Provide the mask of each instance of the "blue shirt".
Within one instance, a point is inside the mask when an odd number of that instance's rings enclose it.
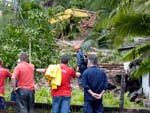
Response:
[[[87,68],[87,64],[88,63],[84,62],[84,53],[80,50],[79,50],[76,55],[77,63],[78,68],[79,66],[79,71],[82,75],[83,71]]]
[[[89,89],[93,91],[94,93],[98,93],[100,94],[103,89],[104,91],[107,87],[107,83],[108,84],[106,75],[101,69],[96,66],[91,66],[93,67],[90,67],[83,72],[82,80],[82,84],[84,89],[84,100],[95,100],[95,98],[90,95],[87,90],[89,90]]]

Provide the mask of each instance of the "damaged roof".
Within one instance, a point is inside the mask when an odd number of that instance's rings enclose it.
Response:
[[[137,46],[142,44],[146,42],[150,42],[150,38],[137,38],[136,37],[135,42],[128,44],[127,45],[122,47],[117,50],[119,51],[124,51],[132,49]]]

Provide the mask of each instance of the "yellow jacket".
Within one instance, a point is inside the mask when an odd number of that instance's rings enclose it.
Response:
[[[48,80],[49,85],[51,85],[52,89],[57,89],[57,87],[61,85],[62,78],[61,73],[61,69],[60,64],[56,64],[58,65],[49,65],[49,66],[46,71],[45,76]]]

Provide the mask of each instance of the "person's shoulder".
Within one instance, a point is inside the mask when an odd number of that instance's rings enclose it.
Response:
[[[69,67],[67,68],[71,71],[72,71],[76,72],[75,71],[73,68]]]
[[[66,65],[61,65],[62,68],[66,70],[73,71],[74,71],[74,69]]]
[[[84,52],[80,50],[76,53],[82,55],[83,53]]]
[[[105,75],[106,74],[104,69],[100,68],[98,68],[101,74]]]
[[[15,70],[19,70],[17,69],[22,68],[22,65],[20,63],[16,65],[14,69]]]
[[[16,68],[22,67],[24,65],[22,63],[18,63],[15,67]]]
[[[85,74],[89,72],[89,71],[92,69],[88,68],[86,70],[85,69],[83,73],[85,73]]]
[[[32,67],[34,67],[34,64],[30,63],[28,64]]]
[[[22,69],[27,66],[27,63],[21,62],[17,64],[15,68],[16,69]]]
[[[2,66],[1,71],[8,71],[10,70],[4,67],[3,68]]]
[[[104,73],[105,73],[105,70],[101,68],[99,68],[100,71]]]

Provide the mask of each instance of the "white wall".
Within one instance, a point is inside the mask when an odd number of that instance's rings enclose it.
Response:
[[[144,93],[146,97],[150,99],[150,89],[149,82],[150,78],[149,80],[149,74],[146,74],[146,75],[142,77],[142,83],[143,93]]]

